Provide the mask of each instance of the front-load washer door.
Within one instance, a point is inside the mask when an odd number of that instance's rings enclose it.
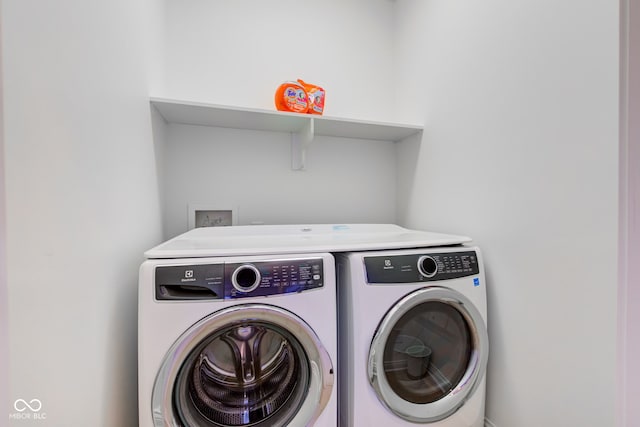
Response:
[[[184,426],[192,427],[225,426],[311,426],[328,402],[334,382],[333,368],[329,355],[310,326],[292,312],[273,306],[260,304],[246,304],[225,309],[212,314],[195,324],[176,341],[164,359],[153,389],[152,406],[154,426]]]
[[[488,339],[485,323],[481,315],[468,298],[455,290],[439,287],[431,287],[418,290],[399,300],[386,314],[379,325],[370,346],[368,369],[369,379],[380,401],[396,415],[411,422],[422,423],[434,422],[446,418],[458,409],[475,390],[484,376],[488,355]]]

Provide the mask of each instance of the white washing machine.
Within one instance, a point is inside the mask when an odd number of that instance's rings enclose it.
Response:
[[[480,427],[484,425],[485,389],[485,376],[489,347],[487,332],[486,285],[480,250],[476,247],[458,246],[386,251],[374,251],[337,254],[339,321],[339,425],[343,427],[375,426],[404,427],[422,424],[432,427]]]
[[[326,253],[251,255],[147,259],[140,268],[139,293],[139,419],[141,427],[162,426],[206,427],[251,426],[334,427],[337,422],[337,391],[335,365],[337,358],[335,268],[333,255]],[[163,252],[148,252],[162,256]]]

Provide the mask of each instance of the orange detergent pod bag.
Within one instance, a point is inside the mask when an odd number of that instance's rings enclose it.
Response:
[[[307,83],[300,79],[296,80],[303,86],[306,91],[308,95],[309,103],[309,107],[307,112],[310,114],[317,114],[321,115],[323,114],[325,99],[325,92],[323,88],[319,86],[312,84]]]
[[[309,107],[308,96],[304,88],[300,83],[292,81],[287,81],[278,87],[275,94],[275,105],[277,110],[300,113],[306,113]]]

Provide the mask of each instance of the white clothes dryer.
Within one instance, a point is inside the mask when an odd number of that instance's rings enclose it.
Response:
[[[337,358],[335,265],[333,256],[328,253],[188,257],[148,259],[141,265],[139,280],[139,420],[141,427],[175,426],[190,427],[290,426],[295,427],[334,427],[337,422],[337,392],[335,366]],[[147,256],[162,255],[162,250],[152,251]]]
[[[344,427],[404,427],[422,424],[432,427],[480,427],[484,425],[485,391],[485,375],[489,345],[487,331],[486,285],[481,255],[478,247],[457,246],[387,251],[376,251],[336,254],[338,275],[339,337],[339,426]]]

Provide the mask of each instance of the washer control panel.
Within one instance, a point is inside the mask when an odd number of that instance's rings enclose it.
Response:
[[[225,264],[225,274],[226,278],[225,289],[225,298],[235,298],[265,296],[288,293],[295,293],[323,286],[323,259],[297,259],[289,260],[247,263]]]
[[[375,284],[402,283],[411,283],[427,281],[447,280],[479,274],[479,264],[475,250],[454,252],[434,253],[380,256],[370,256],[364,257],[365,270],[368,283]]]
[[[323,258],[309,258],[305,259],[275,260],[241,263],[223,263],[190,265],[160,266],[156,268],[155,282],[156,300],[192,300],[233,299],[249,297],[262,297],[299,292],[322,287],[324,283]]]

